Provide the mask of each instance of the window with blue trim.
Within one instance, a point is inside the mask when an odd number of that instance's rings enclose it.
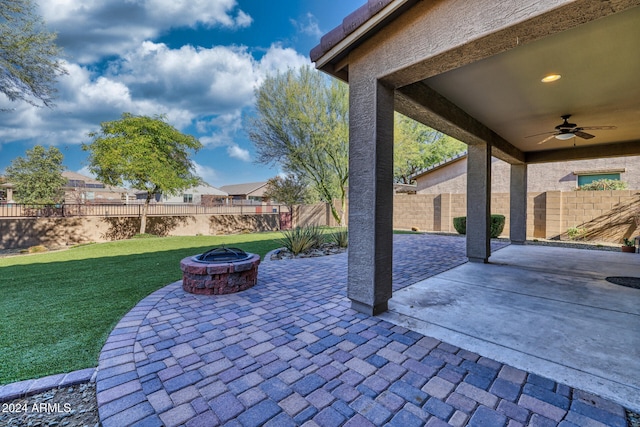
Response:
[[[592,182],[604,179],[615,180],[620,180],[620,173],[612,173],[610,174],[600,174],[582,175],[578,175],[578,187],[588,184]]]

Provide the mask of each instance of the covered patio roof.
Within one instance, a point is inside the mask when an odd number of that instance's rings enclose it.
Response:
[[[323,37],[320,44],[310,54],[319,69],[346,81],[350,80],[352,63],[359,62],[364,53],[375,57],[377,78],[395,90],[395,108],[402,113],[470,144],[479,140],[491,142],[495,156],[507,161],[529,163],[640,154],[640,54],[640,2],[633,0],[595,2],[587,0],[569,1],[483,1],[467,2],[396,0],[372,0],[344,19],[343,24]],[[562,122],[561,115],[572,114],[570,121],[580,127],[615,126],[616,130],[584,130],[596,137],[590,139],[572,138],[564,141],[555,139],[539,144],[547,135],[529,136],[551,131]],[[549,74],[561,74],[561,80],[543,84],[540,79]]]
[[[349,83],[350,109],[350,238],[348,294],[355,309],[372,314],[386,311],[391,294],[391,265],[393,178],[393,114],[395,110],[468,144],[467,181],[467,256],[472,263],[490,261],[491,155],[511,164],[510,197],[510,236],[512,243],[524,243],[526,238],[527,164],[640,154],[640,54],[640,0],[522,0],[461,2],[454,0],[370,0],[321,39],[321,44],[312,50],[311,57],[319,69]],[[552,73],[562,76],[558,80],[546,83],[541,80]]]

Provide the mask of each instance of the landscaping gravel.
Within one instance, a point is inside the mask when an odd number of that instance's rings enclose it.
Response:
[[[317,257],[337,254],[345,252],[348,248],[340,247],[336,244],[330,243],[323,243],[320,247],[301,253],[296,256],[287,249],[283,248],[277,250],[273,252],[270,259],[274,260]]]
[[[95,427],[100,426],[96,396],[95,383],[91,382],[73,386],[54,389],[35,395],[6,402],[0,404],[0,426],[7,427],[54,427],[74,427],[78,426]]]

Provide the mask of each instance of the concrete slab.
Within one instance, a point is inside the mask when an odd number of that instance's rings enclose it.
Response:
[[[610,399],[636,411],[640,410],[640,290],[613,285],[604,279],[608,276],[625,276],[640,277],[640,256],[635,254],[525,245],[512,245],[493,253],[490,264],[468,263],[395,292],[389,304],[389,311],[379,316],[386,320],[507,364]]]

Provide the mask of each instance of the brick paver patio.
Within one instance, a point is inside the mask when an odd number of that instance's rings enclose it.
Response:
[[[131,425],[146,426],[354,426],[523,426],[626,426],[624,408],[611,402],[503,364],[350,309],[346,293],[347,256],[343,254],[320,258],[263,262],[260,267],[258,285],[238,294],[219,296],[198,296],[185,293],[177,281],[142,300],[114,329],[102,350],[97,378],[97,394],[100,417],[104,427]],[[394,241],[394,290],[466,262],[464,238],[428,235],[396,235]],[[495,248],[505,245],[496,241]]]

